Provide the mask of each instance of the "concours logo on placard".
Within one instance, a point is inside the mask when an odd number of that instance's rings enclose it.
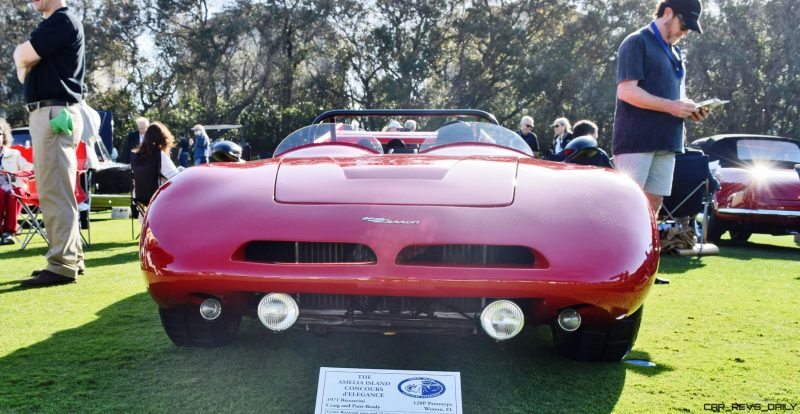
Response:
[[[435,379],[424,377],[413,377],[401,381],[398,385],[398,390],[403,394],[415,398],[432,398],[442,395],[445,391],[445,387],[443,383]]]

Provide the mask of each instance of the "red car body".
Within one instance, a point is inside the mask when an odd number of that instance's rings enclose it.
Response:
[[[449,300],[474,300],[481,306],[492,299],[512,299],[521,305],[527,324],[551,324],[565,307],[579,309],[586,327],[598,326],[605,330],[639,310],[653,282],[658,263],[658,236],[653,215],[643,193],[632,180],[610,170],[540,161],[512,149],[484,143],[462,143],[437,147],[414,154],[379,154],[339,137],[341,141],[299,146],[272,159],[238,164],[226,163],[188,169],[161,187],[151,202],[143,226],[140,261],[150,294],[162,310],[195,309],[209,296],[218,299],[229,314],[254,315],[256,299],[270,292],[283,292],[298,298],[300,317],[295,326],[323,325],[330,327],[393,331],[405,328],[447,330],[448,322],[444,318],[420,323],[388,317],[376,322],[351,311],[336,317],[318,312],[304,320],[304,298],[315,297],[315,309],[328,302],[332,308],[344,297]],[[375,255],[348,259],[335,252],[317,252],[317,262],[289,263],[269,248],[346,249],[354,245],[369,247]],[[405,136],[409,142],[424,141],[431,133],[413,131]],[[388,137],[378,131],[371,136],[385,144]],[[461,309],[461,314],[475,316],[480,309]],[[623,354],[596,358],[588,356],[583,359],[619,359]],[[475,332],[475,319],[465,325]]]
[[[795,170],[795,165],[800,163],[800,141],[785,137],[739,134],[728,134],[704,138],[693,142],[692,146],[702,149],[712,161],[719,161],[717,176],[721,185],[715,196],[714,211],[709,223],[708,234],[710,240],[715,241],[728,230],[733,240],[746,241],[752,233],[763,233],[777,235],[800,233],[800,177]]]

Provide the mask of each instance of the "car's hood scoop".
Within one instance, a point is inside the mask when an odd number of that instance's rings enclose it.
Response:
[[[497,160],[482,158],[435,158],[427,156],[405,156],[397,157],[284,159],[280,163],[275,186],[275,200],[280,203],[337,204],[429,205],[490,207],[510,205],[513,201],[517,167],[516,159]]]

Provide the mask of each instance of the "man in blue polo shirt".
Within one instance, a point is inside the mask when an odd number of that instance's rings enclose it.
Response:
[[[670,195],[675,161],[675,153],[683,152],[684,136],[684,120],[688,118],[696,122],[704,120],[709,110],[698,108],[694,102],[686,97],[685,84],[685,68],[680,49],[675,46],[691,30],[702,34],[699,19],[703,8],[698,0],[666,0],[659,3],[653,21],[643,28],[629,35],[622,43],[618,52],[617,75],[617,96],[612,149],[616,168],[628,174],[644,189],[653,210],[657,213],[665,196]]]
[[[78,226],[78,208],[74,193],[77,174],[76,149],[82,134],[83,126],[79,108],[84,89],[84,37],[82,24],[67,8],[64,0],[32,0],[35,11],[42,13],[44,19],[31,34],[29,40],[17,46],[13,55],[19,80],[23,83],[29,118],[30,133],[33,141],[34,168],[41,209],[50,244],[46,257],[47,263],[45,269],[34,271],[31,278],[22,281],[21,285],[27,287],[38,287],[73,283],[84,268],[82,243]]]

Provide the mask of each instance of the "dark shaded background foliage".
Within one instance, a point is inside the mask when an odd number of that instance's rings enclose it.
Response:
[[[69,0],[69,4],[83,17],[87,41],[89,103],[115,111],[116,143],[133,127],[133,119],[141,113],[183,132],[196,123],[243,123],[242,138],[252,144],[256,153],[268,153],[287,133],[306,124],[323,109],[351,107],[470,107],[492,111],[505,126],[516,130],[518,118],[527,113],[535,118],[540,139],[546,145],[551,132],[546,126],[557,116],[594,119],[601,128],[601,145],[609,147],[614,110],[616,49],[626,34],[647,23],[657,0],[538,0],[516,1],[376,0],[368,2],[349,0]],[[797,29],[800,13],[795,0],[707,0],[703,35],[690,34],[682,44],[689,67],[688,92],[696,101],[714,96],[732,101],[703,124],[689,126],[689,140],[712,133],[747,132],[800,136],[800,33]],[[0,0],[0,21],[3,25],[0,66],[0,106],[15,126],[25,125],[27,116],[21,109],[21,86],[16,79],[11,58],[14,46],[24,40],[39,20],[27,2]]]

